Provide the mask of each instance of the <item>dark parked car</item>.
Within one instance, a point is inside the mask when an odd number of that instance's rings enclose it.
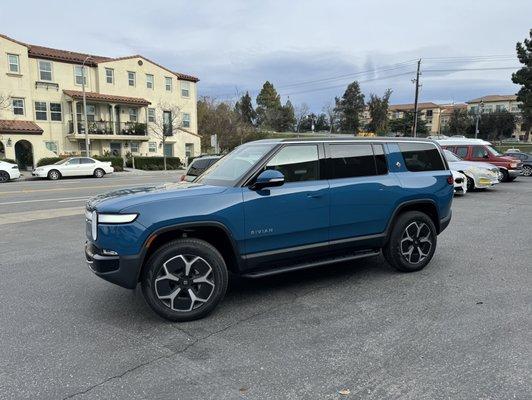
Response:
[[[242,145],[220,160],[194,182],[122,189],[97,196],[89,201],[86,208],[86,259],[92,271],[101,278],[132,290],[140,281],[145,299],[155,312],[168,320],[183,321],[202,317],[214,309],[226,292],[230,272],[250,278],[258,278],[268,275],[383,254],[387,261],[399,271],[409,272],[421,270],[429,263],[436,249],[437,237],[450,223],[453,194],[453,178],[439,145],[433,141],[395,138],[369,139],[321,139],[298,140],[281,139],[252,142]]]
[[[217,155],[215,156],[201,156],[194,159],[191,163],[187,169],[186,173],[181,177],[181,181],[185,181],[190,182],[194,181],[196,178],[204,172],[212,165],[222,157]]]
[[[532,154],[519,151],[508,151],[504,154],[515,158],[516,158],[522,161],[523,165],[522,174],[524,176],[532,176]]]

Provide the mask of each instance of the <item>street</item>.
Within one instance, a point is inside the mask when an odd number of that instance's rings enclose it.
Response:
[[[43,181],[13,182],[0,186],[0,399],[220,399],[231,398],[254,399],[524,399],[530,396],[531,321],[530,268],[532,257],[532,179],[521,177],[514,182],[500,184],[489,190],[469,193],[454,199],[452,224],[439,236],[436,254],[427,268],[412,274],[396,273],[379,257],[255,280],[232,278],[226,298],[208,318],[186,323],[170,323],[157,317],[143,301],[139,288],[132,292],[106,282],[91,273],[84,260],[84,202],[91,195],[121,187],[178,180],[178,174],[148,174],[136,176],[108,176],[103,179],[66,179],[55,182]],[[350,395],[338,394],[348,388]]]

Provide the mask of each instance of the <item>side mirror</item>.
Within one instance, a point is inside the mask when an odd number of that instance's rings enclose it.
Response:
[[[489,154],[485,153],[487,154],[484,154],[483,158],[488,159],[489,159]]]
[[[280,172],[276,170],[265,170],[259,174],[259,175],[256,179],[255,183],[250,187],[253,190],[260,190],[264,188],[271,187],[280,186],[284,184],[285,180],[284,175]]]

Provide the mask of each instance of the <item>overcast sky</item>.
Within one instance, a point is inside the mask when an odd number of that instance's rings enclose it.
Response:
[[[51,47],[114,57],[140,53],[153,60],[178,71],[199,76],[199,93],[229,100],[237,93],[249,90],[254,98],[265,79],[273,82],[285,101],[288,95],[294,104],[308,102],[314,111],[319,111],[325,103],[342,94],[347,84],[357,78],[366,96],[372,93],[382,94],[387,87],[393,90],[392,103],[412,102],[414,90],[411,80],[414,76],[415,59],[422,58],[421,101],[457,102],[488,94],[508,94],[517,92],[510,79],[512,70],[448,71],[458,69],[501,68],[518,66],[515,56],[515,43],[524,39],[532,25],[532,0],[474,0],[432,1],[322,1],[269,1],[265,0],[185,1],[136,0],[120,1],[20,1],[3,2],[0,11],[0,32],[24,42]]]

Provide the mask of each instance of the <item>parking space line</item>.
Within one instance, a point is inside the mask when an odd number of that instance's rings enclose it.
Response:
[[[56,209],[46,210],[28,211],[24,212],[12,213],[6,215],[2,215],[2,217],[0,220],[0,225],[4,225],[13,224],[38,220],[50,219],[67,216],[80,215],[84,214],[84,209],[78,206],[78,207]]]
[[[5,202],[0,203],[0,206],[5,205],[27,204],[28,203],[47,202],[56,201],[60,202],[69,201],[73,201],[86,200],[90,197],[85,196],[83,197],[68,197],[60,198],[42,199],[28,200],[24,200]]]

